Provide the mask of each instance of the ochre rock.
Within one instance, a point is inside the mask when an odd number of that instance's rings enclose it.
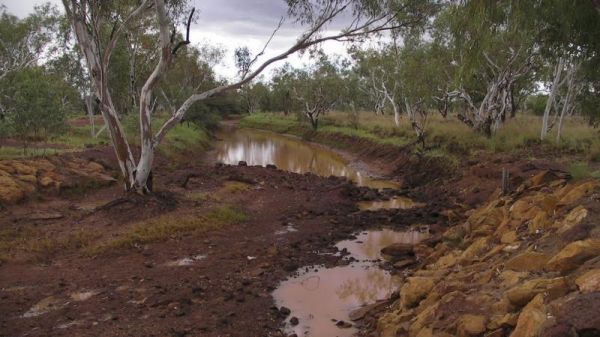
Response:
[[[505,264],[505,268],[511,270],[515,271],[530,272],[535,272],[542,271],[550,258],[551,257],[543,253],[530,251],[526,251],[517,255],[512,258]]]
[[[558,233],[562,233],[578,225],[581,221],[587,217],[588,213],[587,209],[582,206],[578,206],[571,210],[565,217],[562,222],[555,222],[554,227],[558,228]]]
[[[535,234],[539,232],[539,231],[543,231],[550,227],[552,223],[547,214],[545,211],[539,211],[535,216],[530,222],[528,226],[528,230],[530,234]]]
[[[525,278],[529,275],[527,272],[518,272],[510,270],[503,270],[499,276],[501,280],[502,278],[501,286],[505,288],[509,288],[515,285]]]
[[[600,185],[600,182],[596,181],[588,181],[576,186],[571,188],[560,200],[558,203],[558,206],[570,205],[574,203],[584,196],[588,194]]]
[[[594,269],[589,271],[578,277],[575,281],[580,291],[585,293],[588,292],[600,292],[600,269]]]
[[[508,244],[514,243],[518,238],[516,233],[513,229],[502,234],[501,238],[500,239],[501,243]]]
[[[37,171],[37,168],[26,164],[15,161],[14,161],[10,163],[12,164],[11,165],[19,175],[36,175]]]
[[[465,337],[478,336],[486,331],[486,325],[487,321],[486,317],[481,315],[465,314],[460,317],[457,321],[457,337]]]
[[[12,178],[4,176],[0,176],[0,202],[5,203],[14,203],[19,201],[24,198],[26,192],[23,187],[14,180]]]
[[[547,262],[546,269],[547,271],[567,272],[577,268],[584,262],[590,258],[600,255],[600,239],[587,239],[573,242],[569,244]]]
[[[395,243],[385,247],[380,250],[382,254],[389,257],[393,260],[397,260],[404,257],[410,256],[414,256],[414,245],[410,244],[402,243]]]
[[[474,260],[481,255],[487,251],[488,247],[488,238],[484,237],[480,237],[473,242],[468,248],[464,250],[462,254],[460,255],[459,260],[462,263],[469,262]]]
[[[401,306],[405,308],[409,308],[413,307],[419,303],[423,299],[428,295],[435,285],[436,279],[428,277],[409,277],[407,281],[402,287],[400,291],[400,300]]]
[[[37,184],[37,180],[36,176],[32,175],[20,175],[16,177],[22,181],[32,184]]]
[[[544,302],[544,298],[542,294],[538,294],[524,308],[519,316],[515,329],[509,337],[537,337],[543,324],[547,318],[547,310]]]
[[[541,278],[529,280],[510,289],[506,293],[506,297],[513,305],[520,306],[524,305],[537,295],[541,293],[548,293],[553,297],[557,297],[565,294],[569,291],[569,287],[566,281],[563,277],[549,279]]]

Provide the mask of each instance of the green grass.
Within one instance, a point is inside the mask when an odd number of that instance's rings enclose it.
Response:
[[[248,217],[242,212],[228,206],[222,206],[214,209],[205,214],[193,214],[181,216],[176,212],[160,216],[136,223],[127,231],[123,233],[118,237],[87,249],[87,254],[94,255],[122,248],[129,248],[144,244],[155,242],[164,241],[170,238],[175,238],[184,234],[195,233],[200,233],[220,228],[227,225],[239,223],[245,221]]]
[[[577,162],[569,165],[569,173],[573,178],[577,180],[593,178],[600,179],[600,170],[593,171],[589,164],[585,162]]]

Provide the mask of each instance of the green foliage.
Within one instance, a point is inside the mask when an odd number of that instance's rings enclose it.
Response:
[[[61,79],[49,73],[40,67],[22,69],[10,76],[10,87],[4,90],[10,94],[3,103],[9,111],[6,118],[15,136],[21,139],[45,139],[51,134],[56,134],[65,129],[65,115],[67,106],[63,102],[68,101],[68,97],[73,96],[72,89]]]
[[[576,180],[593,178],[600,179],[600,170],[593,171],[590,167],[588,163],[584,162],[577,162],[570,165],[568,170],[570,175]]]
[[[543,115],[548,97],[548,95],[539,94],[537,95],[531,95],[527,97],[526,104],[527,107],[534,115],[541,116]]]

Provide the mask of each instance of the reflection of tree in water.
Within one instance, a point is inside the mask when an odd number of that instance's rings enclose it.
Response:
[[[362,271],[362,275],[353,278],[350,278],[345,281],[335,290],[339,298],[345,300],[354,297],[358,304],[364,304],[372,302],[388,296],[395,290],[395,283],[393,277],[388,274],[384,271],[373,268]]]
[[[222,134],[222,140],[218,147],[217,158],[224,163],[236,165],[239,161],[245,161],[250,165],[259,165],[274,164],[282,169],[298,173],[311,172],[323,176],[344,176],[362,185],[370,180],[363,178],[359,172],[352,169],[336,154],[330,151],[319,148],[303,142],[278,135],[252,130],[237,130],[229,133]]]

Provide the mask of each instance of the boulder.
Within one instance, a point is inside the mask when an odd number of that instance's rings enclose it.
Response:
[[[571,243],[566,246],[547,262],[546,266],[546,270],[564,273],[576,269],[585,261],[600,254],[600,239],[594,239],[590,239],[577,241]]]
[[[577,278],[575,282],[581,292],[585,293],[590,292],[600,292],[600,269],[594,269],[585,273]]]
[[[486,325],[487,321],[486,317],[481,315],[465,314],[460,317],[457,321],[457,337],[463,337],[478,336],[486,331]]]
[[[539,232],[544,231],[551,226],[552,223],[547,214],[545,211],[539,211],[529,223],[528,228],[529,233],[531,234],[535,234]]]
[[[571,188],[558,202],[558,206],[562,206],[574,204],[577,201],[584,196],[588,194],[600,185],[600,182],[592,180],[592,181],[585,182],[581,184]]]
[[[36,175],[37,171],[37,168],[20,162],[14,161],[10,163],[12,164],[11,165],[19,175]]]
[[[400,258],[408,256],[414,256],[414,245],[410,244],[402,243],[395,243],[385,247],[381,249],[381,254],[394,258]]]
[[[23,187],[14,180],[12,178],[4,176],[0,176],[0,202],[5,203],[14,203],[19,201],[25,197],[26,192]]]
[[[550,257],[546,254],[537,252],[530,251],[526,251],[519,254],[512,258],[505,264],[505,268],[510,270],[522,272],[538,272],[543,270]]]
[[[588,213],[587,209],[582,206],[578,206],[571,210],[565,217],[562,222],[555,222],[554,227],[558,228],[558,232],[561,233],[565,232],[573,228],[578,225],[581,221],[587,217]]]
[[[501,243],[508,244],[509,244],[513,243],[517,241],[518,237],[515,231],[514,230],[510,230],[502,234],[502,235],[500,239]]]
[[[569,287],[566,281],[563,277],[549,279],[541,278],[529,280],[510,289],[506,292],[506,296],[510,303],[517,306],[522,306],[529,302],[532,298],[541,293],[548,293],[553,298],[566,294],[569,290]]]
[[[433,278],[427,277],[410,277],[400,290],[400,302],[402,307],[406,308],[410,308],[416,306],[420,301],[426,297],[433,288],[437,280]]]
[[[524,308],[519,316],[515,329],[509,337],[537,337],[543,325],[547,318],[547,310],[544,302],[544,298],[542,294],[538,294]]]
[[[488,240],[486,237],[482,237],[475,240],[468,248],[464,250],[459,259],[460,262],[464,264],[464,263],[469,262],[475,260],[479,256],[486,252],[488,248]]]
[[[499,276],[502,281],[501,284],[502,287],[507,288],[511,287],[515,285],[528,276],[528,272],[517,272],[510,270],[503,270]]]

